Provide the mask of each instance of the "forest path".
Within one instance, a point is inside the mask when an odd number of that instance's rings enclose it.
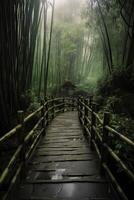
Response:
[[[26,178],[23,182],[18,191],[17,199],[26,200],[87,200],[112,200],[109,184],[105,177],[100,176],[99,162],[100,162],[95,152],[90,150],[89,145],[87,141],[84,137],[82,128],[80,123],[78,119],[78,115],[76,111],[69,112],[63,113],[57,116],[48,127],[46,135],[42,140],[37,148],[33,157],[28,164],[28,169],[27,173]]]

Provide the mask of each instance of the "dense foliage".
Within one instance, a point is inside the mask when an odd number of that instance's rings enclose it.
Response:
[[[124,1],[118,0],[55,0],[0,0],[0,59],[1,63],[0,72],[0,106],[1,110],[0,117],[0,126],[2,131],[12,124],[12,116],[16,116],[17,110],[21,109],[26,110],[31,102],[31,93],[40,99],[47,95],[58,95],[60,86],[67,80],[71,81],[80,90],[86,91],[89,93],[97,92],[102,95],[108,99],[108,103],[113,100],[113,105],[117,104],[117,99],[123,99],[124,95],[133,99],[133,84],[134,74],[133,70],[134,58],[133,54],[134,50],[134,4],[133,0]],[[122,112],[122,109],[117,111],[115,106],[113,110],[116,112]],[[131,111],[130,116],[134,115],[131,109]],[[126,113],[130,112],[127,109]]]
[[[0,107],[1,111],[0,116],[0,126],[2,130],[9,126],[13,115],[16,114],[17,109],[21,108],[22,104],[25,104],[25,108],[27,103],[27,102],[24,103],[24,97],[27,91],[31,88],[32,74],[34,58],[35,46],[37,38],[37,35],[41,18],[41,14],[43,10],[43,6],[40,1],[32,0],[19,0],[21,1],[13,0],[15,1],[9,0],[1,0],[0,3],[0,65],[1,63],[0,70]]]

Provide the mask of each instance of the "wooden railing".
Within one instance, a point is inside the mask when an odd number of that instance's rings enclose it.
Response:
[[[24,112],[22,111],[18,111],[18,125],[11,130],[2,137],[0,139],[0,149],[1,155],[0,160],[1,164],[0,167],[0,199],[5,200],[8,198],[13,191],[14,186],[15,186],[17,181],[23,179],[25,175],[26,167],[27,162],[36,146],[38,143],[41,137],[45,135],[46,129],[50,121],[54,119],[55,116],[59,113],[64,112],[69,109],[71,108],[73,111],[76,106],[76,100],[72,98],[55,98],[47,99],[47,97],[45,101],[41,101],[41,106],[34,112],[25,118],[24,117]],[[10,154],[8,159],[7,154],[1,154],[6,150],[13,152],[11,156]],[[1,167],[4,161],[5,165]],[[30,127],[31,128],[27,127],[31,123]]]
[[[91,144],[91,148],[95,148],[98,154],[101,161],[101,172],[102,172],[106,171],[108,176],[112,182],[118,193],[123,200],[128,200],[128,196],[122,188],[119,180],[118,180],[116,172],[114,173],[113,165],[115,168],[115,164],[117,164],[123,172],[127,175],[130,182],[130,185],[134,183],[134,167],[132,170],[125,161],[126,160],[122,158],[116,153],[116,149],[115,147],[112,143],[113,140],[119,143],[122,143],[126,145],[126,149],[128,147],[134,150],[134,142],[122,134],[115,130],[110,126],[110,120],[111,116],[109,112],[105,112],[102,120],[99,115],[97,113],[97,106],[94,102],[93,104],[92,98],[90,99],[79,98],[78,103],[78,108],[79,118],[82,125],[85,131],[85,135],[89,137],[90,137]],[[116,169],[115,172],[117,170],[117,166],[116,165]]]
[[[111,166],[111,159],[112,161],[112,165],[118,164],[122,170],[126,173],[131,182],[134,183],[134,174],[133,169],[130,168],[122,157],[119,156],[114,145],[112,143],[113,139],[124,144],[133,149],[134,149],[134,142],[128,138],[111,127],[110,122],[110,113],[106,112],[104,114],[103,119],[101,119],[97,112],[97,105],[90,99],[78,98],[80,99],[66,98],[55,98],[47,99],[46,97],[45,101],[41,101],[41,106],[34,112],[25,118],[24,117],[24,111],[18,111],[18,124],[10,131],[0,138],[0,150],[1,154],[0,161],[0,199],[5,200],[10,196],[16,183],[24,178],[27,165],[27,162],[31,156],[41,137],[45,135],[46,129],[51,120],[59,113],[64,112],[69,109],[74,110],[77,106],[80,121],[85,131],[85,135],[90,138],[91,144],[91,148],[95,148],[98,154],[101,161],[101,171],[103,174],[105,170],[113,183],[113,184],[123,200],[129,200],[126,194],[120,185],[118,179],[114,173]],[[5,149],[13,153],[7,157],[7,153],[2,154],[5,150]],[[5,161],[7,162],[1,167]],[[30,127],[28,126],[30,123]]]

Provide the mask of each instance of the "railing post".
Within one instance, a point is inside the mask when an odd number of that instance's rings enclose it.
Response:
[[[83,112],[82,111],[83,108],[82,103],[82,97],[80,97],[80,122],[82,123]]]
[[[85,103],[84,112],[84,134],[87,138],[87,131],[88,125],[87,127],[88,123],[87,119],[88,117],[88,110],[86,106],[88,106],[88,100],[86,99],[84,99],[84,105]]]
[[[46,96],[45,99],[46,107],[45,105],[46,118],[46,125],[47,127],[49,123],[49,119],[48,108],[48,98]]]
[[[89,105],[90,109],[92,107],[93,97],[94,96],[90,96]]]
[[[46,127],[44,126],[45,122],[44,118],[45,112],[44,104],[44,100],[41,100],[41,106],[43,106],[43,108],[41,110],[41,117],[43,118],[42,123],[42,128]]]
[[[96,104],[93,103],[92,106],[91,119],[91,148],[93,148],[93,140],[95,140],[95,134],[94,127],[96,127],[96,118],[94,114],[95,111],[96,113]]]
[[[85,106],[84,111],[84,126],[87,126],[87,121],[86,117],[88,117],[88,110],[86,106],[88,106],[88,100],[86,99],[84,99]]]
[[[65,110],[65,97],[63,97],[63,114]]]
[[[72,111],[74,111],[74,104],[75,106],[74,98],[72,96]]]
[[[110,122],[110,113],[109,112],[105,112],[104,114],[103,125],[103,132],[102,139],[101,154],[101,166],[103,163],[107,163],[108,159],[108,153],[105,147],[105,144],[108,144],[109,142],[108,134],[109,136],[108,132],[109,133],[107,129],[106,128],[107,124],[108,126]],[[101,168],[102,173],[103,173],[103,169]]]
[[[82,110],[82,117],[84,120],[84,109],[85,111],[84,105],[81,106]],[[82,103],[84,103],[84,97],[81,98]]]
[[[78,115],[80,119],[80,95],[77,100],[77,105]]]
[[[55,115],[55,101],[53,96],[52,101],[52,108],[53,106],[52,113],[52,119],[54,119]]]
[[[24,138],[24,111],[20,110],[17,112],[18,116],[18,123],[22,125],[22,127],[20,133],[19,135],[18,133],[18,139],[19,145],[22,145],[22,150],[20,154],[20,163],[23,163],[23,165],[21,173],[21,178],[24,178],[25,174],[26,166],[26,161],[25,163],[26,159],[26,148]]]

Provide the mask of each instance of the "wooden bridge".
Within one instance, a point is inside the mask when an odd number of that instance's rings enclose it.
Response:
[[[113,141],[117,140],[120,143],[126,147],[134,149],[134,142],[115,130],[110,125],[110,113],[106,112],[104,114],[103,119],[101,119],[97,112],[97,105],[93,102],[92,98],[88,99],[80,98],[76,99],[72,98],[58,98],[54,99],[47,99],[41,102],[41,106],[34,112],[24,119],[24,111],[18,111],[18,125],[0,139],[0,163],[0,200],[67,200],[117,200],[121,199],[126,200],[131,199],[130,194],[133,189],[134,177],[133,167],[129,166],[125,159],[118,153]],[[116,173],[120,169],[121,173]],[[123,185],[121,180],[124,180]]]

